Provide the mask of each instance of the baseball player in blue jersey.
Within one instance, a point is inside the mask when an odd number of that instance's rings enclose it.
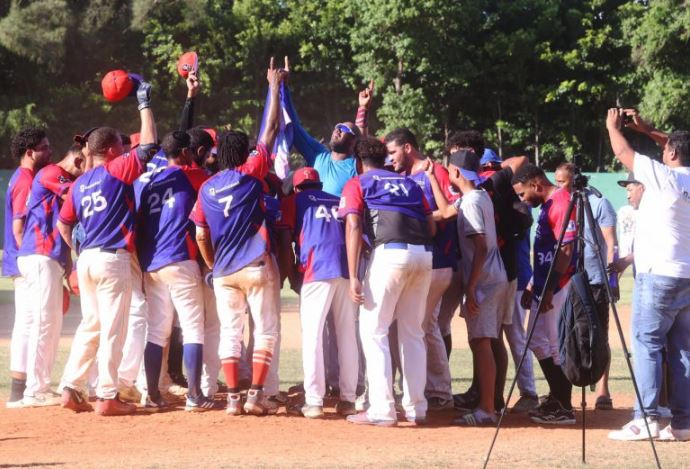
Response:
[[[300,279],[291,281],[292,285],[301,283],[300,300],[300,313],[302,333],[302,350],[304,375],[305,403],[301,411],[306,418],[319,418],[323,416],[323,399],[326,389],[323,349],[323,329],[329,310],[333,312],[338,348],[340,400],[336,409],[338,413],[345,416],[354,414],[358,373],[358,354],[355,323],[357,306],[349,296],[349,285],[345,245],[344,224],[336,217],[340,199],[322,191],[318,173],[313,168],[305,167],[296,171],[293,176],[293,184],[296,194],[284,200],[282,211],[282,223],[289,227],[293,235]],[[291,257],[292,252],[288,249],[280,252]]]
[[[162,147],[169,162],[168,167],[152,176],[151,180],[142,191],[138,212],[137,239],[139,259],[144,275],[144,285],[149,308],[147,320],[147,340],[144,355],[148,397],[144,406],[159,409],[167,406],[158,388],[164,347],[169,339],[175,310],[178,314],[184,339],[184,359],[188,377],[188,392],[185,411],[203,411],[213,408],[213,401],[202,394],[200,389],[204,336],[204,305],[201,272],[196,260],[197,249],[192,237],[189,215],[196,200],[199,187],[209,177],[204,169],[191,167],[190,137],[186,132],[176,131],[163,138]]]
[[[136,93],[141,120],[141,143],[134,153],[124,154],[120,135],[117,130],[107,127],[98,128],[89,136],[86,148],[87,166],[92,168],[79,177],[71,187],[60,213],[57,227],[66,243],[72,247],[72,227],[78,222],[83,226],[85,236],[78,262],[78,274],[83,318],[76,332],[60,386],[63,390],[62,406],[77,412],[91,410],[91,406],[78,390],[84,384],[90,366],[98,353],[98,378],[96,412],[101,415],[121,415],[135,413],[135,406],[119,400],[117,388],[118,380],[117,372],[122,356],[122,349],[126,334],[128,310],[130,306],[132,282],[131,273],[131,254],[134,250],[134,223],[135,215],[133,182],[142,173],[145,163],[150,157],[149,149],[157,140],[155,123],[150,106],[150,84],[139,81]]]
[[[243,408],[246,413],[260,415],[277,412],[277,406],[265,396],[263,389],[279,332],[279,306],[275,299],[278,295],[279,277],[270,253],[270,245],[263,198],[263,179],[268,172],[269,159],[268,148],[272,147],[277,131],[276,125],[266,127],[254,152],[250,156],[248,136],[244,133],[233,131],[222,133],[218,139],[218,161],[222,170],[204,183],[200,189],[197,202],[190,216],[196,225],[196,239],[205,262],[213,271],[213,282],[221,328],[219,352],[228,387],[227,410],[228,415],[240,415]],[[243,407],[239,391],[239,364],[243,331],[243,319],[248,305],[255,324],[252,383]],[[284,73],[274,68],[272,59],[267,75],[272,96],[269,112],[273,117],[270,122],[277,122],[279,88]]]
[[[403,373],[403,405],[407,421],[420,425],[426,420],[427,403],[424,393],[426,381],[426,350],[422,325],[431,278],[432,262],[432,238],[436,232],[436,226],[431,217],[431,211],[422,191],[416,182],[404,176],[382,169],[387,156],[385,144],[373,138],[364,138],[355,145],[355,153],[363,164],[364,174],[349,181],[343,190],[339,214],[346,218],[346,240],[351,297],[360,305],[360,335],[366,360],[370,406],[367,411],[346,418],[352,423],[385,426],[397,425],[397,419],[393,391],[388,332],[392,321],[397,320],[398,337]],[[365,234],[373,249],[370,263],[363,281],[358,277]]]

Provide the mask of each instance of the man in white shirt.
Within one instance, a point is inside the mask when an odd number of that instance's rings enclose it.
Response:
[[[614,154],[628,170],[634,171],[635,179],[645,185],[645,195],[640,203],[635,231],[635,264],[637,272],[633,298],[633,349],[635,354],[634,369],[641,395],[644,411],[636,406],[634,419],[620,430],[609,433],[609,438],[619,440],[641,440],[651,436],[665,441],[690,440],[690,322],[690,207],[690,132],[676,131],[667,136],[645,123],[634,110],[615,109],[609,109],[606,123]],[[662,163],[635,152],[620,131],[624,115],[632,117],[629,127],[647,134],[663,146]],[[670,425],[660,431],[658,421],[658,404],[662,379],[662,348],[668,347],[668,359],[671,377],[669,403],[673,414]],[[648,416],[649,434],[642,418],[645,412]]]

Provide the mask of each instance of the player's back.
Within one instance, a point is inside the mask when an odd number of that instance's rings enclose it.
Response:
[[[193,225],[189,219],[189,215],[196,201],[198,188],[207,178],[205,171],[197,168],[171,166],[152,175],[150,182],[143,187],[138,205],[137,242],[140,263],[144,271],[153,271],[173,263],[196,258],[197,251],[193,238]]]

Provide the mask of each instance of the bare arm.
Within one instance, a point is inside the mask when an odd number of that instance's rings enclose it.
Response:
[[[63,239],[70,249],[74,251],[74,247],[72,243],[72,238],[73,226],[65,224],[58,220],[57,225],[58,230]]]
[[[196,229],[196,240],[200,250],[201,255],[209,269],[213,269],[214,261],[215,261],[213,248],[211,243],[209,229],[197,226]]]
[[[18,248],[22,246],[23,234],[25,226],[25,218],[17,218],[12,221],[12,232],[16,243]]]
[[[427,223],[431,238],[435,237],[437,232],[437,226],[433,216],[433,214],[431,214],[427,216]]]
[[[614,251],[618,244],[617,239],[616,231],[615,227],[601,227],[602,234],[607,247],[607,254],[606,259],[607,265],[614,261]]]
[[[363,136],[368,135],[368,114],[374,90],[374,80],[371,80],[369,86],[359,93],[359,106],[356,117],[355,123]]]
[[[269,88],[271,96],[267,119],[267,123],[259,140],[262,143],[271,151],[279,130],[280,88],[280,84],[283,78],[284,74],[274,66],[274,59],[271,57],[269,68],[267,72],[267,79],[269,83]],[[286,67],[287,65],[287,57],[286,59]]]
[[[623,109],[624,114],[632,117],[632,122],[625,125],[628,126],[627,127],[647,135],[655,141],[659,146],[663,148],[668,140],[668,134],[655,128],[650,124],[641,118],[641,117],[636,109]]]
[[[528,156],[515,156],[517,157],[512,157],[505,160],[501,163],[501,168],[510,168],[515,173],[524,165],[528,162]]]
[[[616,157],[629,171],[633,170],[634,157],[635,153],[623,135],[620,129],[621,125],[621,119],[620,110],[616,108],[612,108],[608,110],[606,124],[610,139],[613,152]]]
[[[433,214],[433,219],[437,221],[449,219],[456,217],[458,214],[458,210],[451,204],[449,204],[433,172],[433,164],[429,161],[425,170],[425,172],[430,182],[435,201],[438,208]]]
[[[485,234],[476,234],[471,236],[472,244],[473,242],[474,251],[469,278],[467,280],[465,292],[466,292],[465,307],[469,315],[475,315],[479,313],[479,307],[476,295],[476,287],[482,272],[488,251],[488,248]]]
[[[360,259],[362,248],[362,244],[363,228],[360,214],[351,213],[346,216],[346,225],[345,229],[346,243],[346,248],[348,263],[348,269],[350,280],[350,293],[352,298],[355,303],[362,304],[364,300],[358,275]]]

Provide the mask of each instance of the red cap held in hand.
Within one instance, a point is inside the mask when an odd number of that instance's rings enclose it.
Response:
[[[178,59],[177,68],[179,74],[186,80],[190,72],[196,73],[198,69],[198,55],[194,52],[186,52]]]
[[[101,84],[104,97],[110,102],[118,102],[129,96],[132,91],[134,84],[128,73],[123,70],[115,70],[107,73],[104,77]]]

